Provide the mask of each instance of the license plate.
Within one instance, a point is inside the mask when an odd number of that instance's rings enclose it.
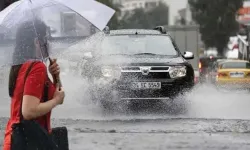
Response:
[[[243,78],[244,76],[244,72],[231,72],[230,75],[230,77],[235,78]]]
[[[161,82],[133,82],[132,85],[132,89],[161,89]]]

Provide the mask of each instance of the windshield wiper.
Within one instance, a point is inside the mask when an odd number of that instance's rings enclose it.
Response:
[[[138,53],[136,54],[133,55],[156,55],[158,54],[150,53]]]

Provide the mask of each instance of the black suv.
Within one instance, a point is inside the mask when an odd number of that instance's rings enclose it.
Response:
[[[86,62],[83,66],[83,71],[82,75],[89,79],[91,92],[92,100],[98,100],[105,105],[123,101],[134,101],[174,99],[178,95],[190,89],[194,86],[194,71],[192,65],[186,60],[195,58],[192,52],[185,52],[182,54],[173,40],[163,27],[157,27],[151,30],[134,29],[114,30],[109,31],[108,28],[104,33],[104,37],[101,41],[98,50],[85,53],[84,58]]]

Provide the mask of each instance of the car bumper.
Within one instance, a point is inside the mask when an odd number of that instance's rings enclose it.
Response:
[[[170,99],[176,97],[177,95],[189,90],[194,86],[194,82],[188,83],[184,81],[186,80],[181,79],[177,80],[171,79],[167,80],[154,80],[134,81],[130,81],[126,82],[122,81],[115,81],[100,85],[101,84],[95,84],[95,93],[98,97],[102,97],[106,99],[109,97],[108,99],[127,100],[135,100],[160,99]],[[131,87],[131,86],[133,82],[160,82],[161,84],[161,88],[159,89],[135,89]]]
[[[241,79],[230,79],[232,78],[224,79],[220,79],[220,78],[216,80],[216,85],[219,87],[223,88],[238,89],[250,89],[250,79],[245,78]]]

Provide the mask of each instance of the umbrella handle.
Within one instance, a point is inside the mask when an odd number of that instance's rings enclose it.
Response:
[[[57,85],[58,87],[59,85],[59,90],[62,86],[62,84],[59,74],[58,75],[54,75],[53,78],[57,81],[55,81]],[[53,63],[51,58],[49,58],[50,64],[51,65]]]

